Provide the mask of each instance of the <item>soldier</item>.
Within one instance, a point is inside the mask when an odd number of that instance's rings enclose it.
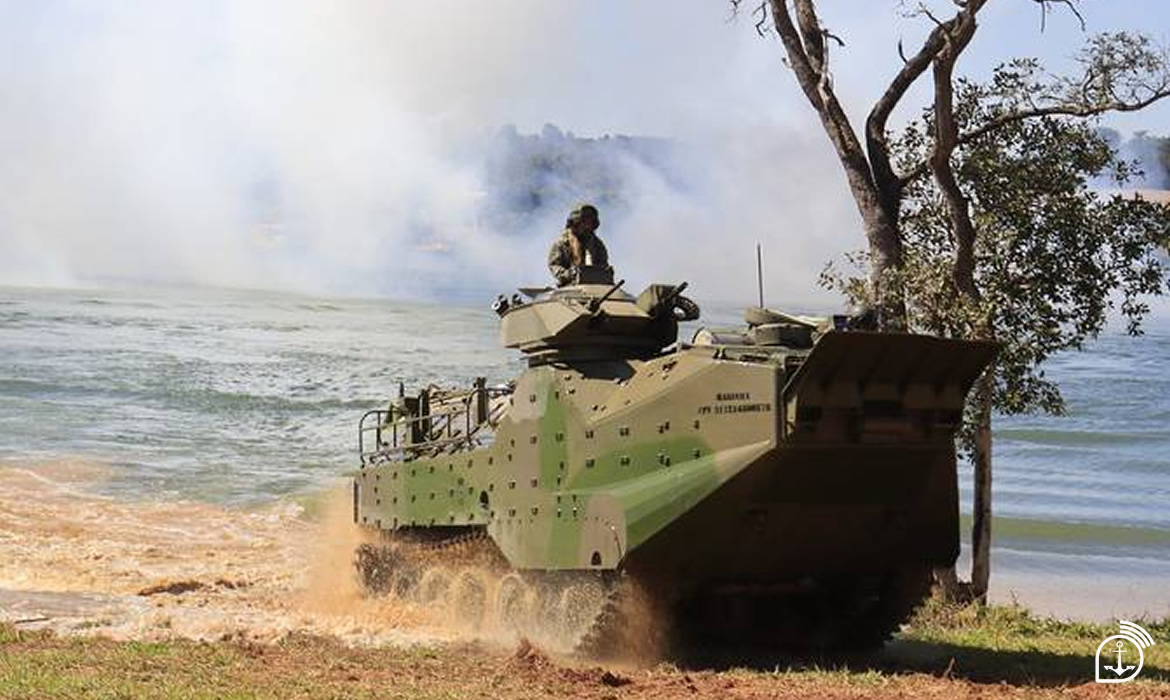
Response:
[[[595,232],[600,223],[598,211],[593,205],[584,204],[571,211],[566,222],[566,228],[551,248],[548,259],[549,269],[559,286],[571,285],[577,281],[577,269],[584,266],[608,268],[608,254],[604,244]]]

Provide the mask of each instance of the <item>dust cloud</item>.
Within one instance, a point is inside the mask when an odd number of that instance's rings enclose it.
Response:
[[[270,644],[295,634],[326,635],[355,646],[432,644],[471,639],[504,649],[531,642],[551,654],[573,654],[611,597],[598,585],[531,583],[508,571],[492,548],[421,555],[410,591],[370,593],[359,584],[354,565],[356,548],[379,540],[353,524],[349,488],[340,485],[303,504],[283,503],[246,511],[187,501],[153,502],[106,498],[99,491],[115,468],[87,460],[0,461],[0,620],[24,629],[50,629],[61,635],[94,635],[120,640],[239,640]],[[619,638],[606,638],[606,647],[618,648],[626,664],[657,660],[666,639],[649,602],[631,583],[619,608],[627,622]]]
[[[320,513],[311,527],[309,539],[300,541],[300,546],[306,548],[309,558],[303,583],[292,597],[292,604],[300,611],[332,620],[333,630],[361,631],[366,625],[381,629],[417,629],[442,624],[434,613],[394,598],[366,596],[354,571],[354,553],[358,546],[376,540],[372,534],[355,526],[352,520],[352,504],[349,498],[349,489],[341,484],[322,495],[319,507]]]

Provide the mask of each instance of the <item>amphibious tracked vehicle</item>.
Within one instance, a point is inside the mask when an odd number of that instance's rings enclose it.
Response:
[[[932,568],[952,565],[960,548],[954,439],[967,391],[995,355],[995,345],[905,334],[849,330],[848,318],[808,318],[763,308],[748,308],[742,328],[697,330],[689,343],[676,340],[680,321],[696,319],[699,307],[681,294],[686,285],[652,285],[635,298],[603,271],[583,268],[579,284],[557,289],[527,289],[496,301],[503,344],[524,354],[528,368],[508,385],[493,387],[478,379],[469,390],[426,389],[362,416],[359,431],[361,466],[353,481],[354,520],[381,537],[358,550],[357,566],[368,589],[445,607],[470,626],[495,625],[572,649],[604,654],[622,645],[640,646],[650,630],[677,640],[807,649],[859,648],[880,645],[928,593]],[[634,605],[658,624],[632,619]]]

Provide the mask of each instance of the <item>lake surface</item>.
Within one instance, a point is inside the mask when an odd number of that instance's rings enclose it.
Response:
[[[382,300],[320,299],[268,293],[205,290],[61,291],[0,288],[0,463],[87,460],[104,465],[110,475],[99,485],[103,496],[120,499],[195,500],[249,509],[314,491],[356,466],[356,422],[364,410],[385,405],[402,380],[410,391],[424,384],[465,385],[478,375],[500,384],[522,371],[520,358],[498,346],[497,320],[487,305],[449,307]],[[1039,609],[1071,616],[1170,615],[1170,323],[1154,318],[1145,337],[1106,334],[1084,352],[1058,356],[1047,368],[1066,393],[1070,416],[1000,418],[995,432],[995,591],[998,598],[1015,596]],[[960,466],[964,508],[968,508],[970,469]],[[714,316],[723,321],[731,311],[722,308]]]

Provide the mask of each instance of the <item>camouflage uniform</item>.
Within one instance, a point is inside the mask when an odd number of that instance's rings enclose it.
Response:
[[[559,287],[576,283],[576,269],[586,264],[603,267],[608,266],[608,255],[605,245],[597,235],[593,234],[583,241],[574,234],[571,229],[565,229],[561,235],[552,245],[548,258],[548,266]]]

